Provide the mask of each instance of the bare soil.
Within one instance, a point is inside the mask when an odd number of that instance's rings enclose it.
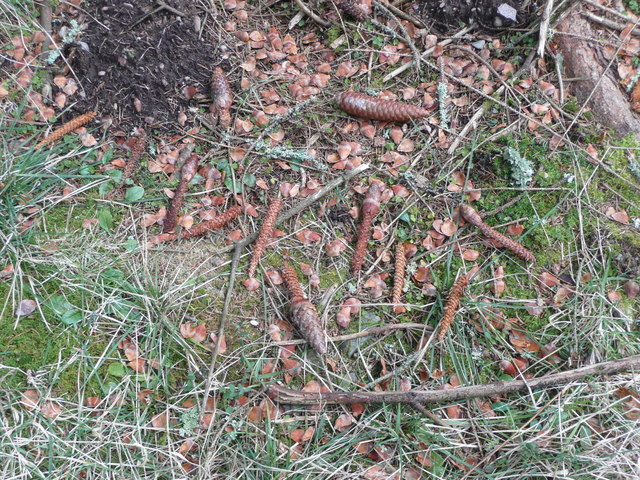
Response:
[[[211,72],[219,63],[215,46],[199,36],[194,20],[198,13],[195,3],[184,0],[167,0],[167,5],[181,12],[183,17],[166,9],[153,12],[158,6],[155,2],[147,0],[129,3],[116,0],[91,0],[84,6],[88,16],[82,21],[88,25],[82,36],[82,41],[87,44],[89,52],[77,45],[72,46],[71,65],[86,91],[86,97],[75,106],[76,113],[95,110],[112,117],[115,126],[122,128],[137,126],[149,126],[162,130],[171,130],[175,125],[178,113],[194,106],[196,102],[188,100],[184,92],[185,87],[195,87],[201,92],[207,92]]]

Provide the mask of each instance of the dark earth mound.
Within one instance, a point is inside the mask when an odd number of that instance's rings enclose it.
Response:
[[[128,2],[117,0],[90,0],[82,5],[88,14],[83,21],[87,26],[80,39],[88,47],[88,51],[75,43],[68,54],[74,71],[87,94],[73,109],[78,113],[94,109],[101,115],[110,115],[118,128],[150,126],[163,130],[175,129],[178,113],[187,109],[191,103],[183,92],[184,87],[197,87],[200,92],[208,92],[210,74],[218,62],[215,48],[199,37],[194,20],[198,12],[194,3],[186,0],[167,0],[165,3],[183,15],[165,8],[157,11],[157,3],[147,0]]]
[[[424,0],[416,5],[420,14],[424,19],[425,23],[431,21],[442,27],[448,27],[459,28],[461,23],[470,24],[474,22],[485,28],[492,29],[499,29],[525,23],[529,15],[522,6],[525,2],[521,0]]]

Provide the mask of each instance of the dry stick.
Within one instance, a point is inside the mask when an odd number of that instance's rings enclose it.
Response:
[[[382,12],[384,16],[392,20],[397,26],[400,31],[401,31],[405,41],[411,50],[414,57],[414,61],[417,65],[418,74],[421,70],[420,59],[420,53],[412,40],[406,29],[398,19],[394,13],[388,8],[388,4],[386,5],[376,0],[373,0],[373,4],[376,8]]]
[[[402,404],[412,405],[416,402],[422,404],[452,403],[479,397],[491,397],[524,390],[532,390],[553,387],[579,380],[592,375],[607,375],[640,368],[640,354],[616,360],[609,361],[527,380],[500,381],[491,383],[444,390],[424,391],[417,390],[407,391],[372,392],[335,392],[319,393],[301,392],[277,385],[271,385],[267,387],[267,393],[274,400],[282,403],[303,405],[322,404],[349,404],[358,403],[369,404],[373,403]]]
[[[420,323],[400,323],[396,324],[386,324],[381,326],[368,328],[359,332],[332,337],[328,337],[327,340],[334,343],[352,340],[369,336],[379,336],[399,330],[407,330],[414,329],[431,330],[431,327]],[[307,344],[307,340],[284,340],[282,341],[270,343],[271,346],[281,346]]]
[[[301,0],[295,0],[295,2],[303,13],[304,13],[308,16],[314,21],[324,27],[329,27],[331,23],[321,18],[315,13]]]
[[[88,123],[95,118],[96,114],[95,112],[87,112],[67,122],[46,137],[35,146],[36,150],[47,144],[56,141],[72,131]]]
[[[367,164],[363,164],[349,171],[344,175],[333,180],[323,188],[309,196],[276,218],[275,226],[279,225],[301,212],[342,184],[347,182],[352,178],[371,167]],[[256,240],[259,234],[258,232],[254,232],[238,243],[244,248]],[[231,251],[235,247],[231,246],[217,251],[216,254],[219,255]]]
[[[547,0],[543,14],[540,26],[539,35],[539,41],[537,50],[537,54],[542,58],[544,57],[549,24],[554,5],[554,0]]]
[[[408,14],[394,5],[390,3],[385,0],[378,1],[374,0],[373,4],[376,5],[380,4],[389,10],[398,17],[408,21],[412,23],[419,28],[428,28],[423,22],[409,14]]]
[[[605,18],[603,18],[589,12],[581,12],[583,16],[594,22],[599,24],[607,28],[610,28],[617,31],[623,31],[628,26]],[[638,36],[640,35],[640,29],[634,27],[629,33],[633,35]],[[631,20],[628,21],[632,22]]]
[[[213,352],[209,368],[201,410],[203,413],[206,409],[206,406],[213,379],[216,360],[220,350],[226,322],[228,315],[236,274],[240,256],[242,249],[239,243],[236,243],[229,276],[229,282],[226,295],[217,335],[217,341]]]

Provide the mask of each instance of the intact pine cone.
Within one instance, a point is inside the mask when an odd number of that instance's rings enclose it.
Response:
[[[88,123],[94,119],[97,114],[94,112],[87,112],[67,122],[46,137],[35,146],[36,150],[47,144],[55,141],[63,137],[74,130]]]
[[[198,165],[198,155],[191,155],[185,162],[181,169],[181,177],[178,185],[176,189],[168,211],[163,224],[163,232],[167,233],[175,230],[178,216],[183,204],[185,194],[188,188],[189,182],[196,176]],[[182,238],[185,238],[183,234]]]
[[[284,203],[282,198],[274,198],[270,203],[262,226],[257,240],[256,241],[250,264],[248,270],[248,277],[253,278],[260,259],[273,232],[273,231],[277,217]]]
[[[352,270],[354,274],[358,274],[361,270],[366,253],[366,248],[371,232],[371,228],[373,220],[379,211],[380,200],[383,188],[379,182],[375,181],[370,186],[362,206],[362,218],[357,233],[357,241],[352,259]]]
[[[359,3],[355,0],[339,0],[336,4],[340,9],[350,16],[356,20],[360,22],[365,22],[369,17],[371,13],[369,8],[367,5]]]
[[[439,329],[437,335],[439,341],[443,340],[453,321],[455,315],[460,305],[461,298],[469,282],[469,279],[467,275],[463,274],[454,284],[450,291],[449,297],[445,305],[443,316],[439,325]]]
[[[291,319],[303,338],[308,341],[312,348],[320,355],[325,355],[327,351],[326,337],[318,314],[314,305],[307,299],[306,299],[300,286],[296,272],[291,266],[285,265],[282,274],[292,297],[291,304]]]
[[[413,119],[419,119],[428,116],[429,112],[424,108],[404,103],[388,100],[384,100],[351,91],[347,91],[338,95],[336,99],[338,106],[343,110],[349,114],[363,118],[383,121],[396,122],[407,122]]]

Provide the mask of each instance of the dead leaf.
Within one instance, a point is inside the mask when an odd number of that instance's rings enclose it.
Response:
[[[159,429],[165,429],[169,423],[170,419],[170,415],[168,410],[167,410],[152,417],[151,424],[154,428]]]
[[[36,390],[30,389],[24,392],[21,398],[20,402],[27,410],[32,411],[36,408],[40,397],[39,393]]]
[[[47,401],[43,403],[40,410],[42,414],[47,417],[53,419],[57,418],[62,412],[62,408],[57,404],[51,401]]]
[[[354,418],[349,414],[341,414],[336,420],[334,427],[338,432],[342,432],[346,430],[353,424]]]
[[[15,317],[27,316],[31,314],[36,310],[37,306],[37,301],[30,299],[26,299],[21,301],[15,311]]]

